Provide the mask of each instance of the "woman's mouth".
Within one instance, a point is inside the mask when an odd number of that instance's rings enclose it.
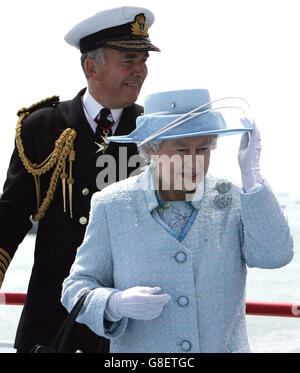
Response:
[[[198,178],[199,180],[200,175],[198,174],[188,174],[184,173],[186,174],[182,174],[182,177],[187,180],[195,182]]]

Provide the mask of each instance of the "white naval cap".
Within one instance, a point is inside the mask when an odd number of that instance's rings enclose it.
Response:
[[[151,44],[148,33],[148,28],[150,28],[154,21],[154,15],[150,10],[139,7],[126,6],[100,11],[93,16],[84,20],[72,28],[65,36],[65,41],[78,49],[83,53],[102,47],[107,47],[121,50],[142,51],[161,51],[157,47]]]

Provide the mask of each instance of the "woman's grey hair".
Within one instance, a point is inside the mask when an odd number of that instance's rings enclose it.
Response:
[[[162,140],[153,140],[151,141],[150,141],[138,149],[139,153],[139,155],[143,158],[149,163],[151,162],[151,157],[149,153],[149,149],[151,149],[155,152],[157,152],[161,146],[163,142]],[[211,150],[215,149],[217,145],[217,143],[218,135],[214,134],[216,135],[210,135],[210,146]]]
[[[105,65],[106,63],[106,48],[104,47],[100,47],[100,48],[84,53],[81,56],[81,64],[86,78],[88,78],[88,77],[85,70],[84,65],[87,58],[91,58],[95,60],[101,65]]]

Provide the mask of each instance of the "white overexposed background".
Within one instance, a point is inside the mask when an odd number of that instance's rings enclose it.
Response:
[[[298,116],[300,75],[299,37],[300,31],[298,0],[185,0],[138,0],[134,1],[108,0],[71,0],[53,0],[49,2],[35,0],[2,2],[0,16],[1,59],[0,80],[1,84],[0,165],[0,185],[4,182],[8,164],[13,147],[16,121],[16,112],[21,108],[53,95],[58,95],[64,100],[73,98],[86,83],[80,64],[80,52],[64,42],[64,34],[77,23],[103,9],[126,5],[142,6],[151,9],[157,18],[149,31],[151,41],[161,49],[161,53],[152,52],[148,62],[149,74],[137,103],[143,104],[144,95],[159,91],[178,89],[205,88],[210,90],[212,98],[227,96],[240,96],[248,100],[252,108],[252,114],[261,132],[263,146],[261,164],[262,173],[272,186],[275,192],[288,193],[293,198],[300,198],[300,184],[298,175],[300,120]],[[219,145],[212,158],[210,172],[215,176],[225,177],[239,184],[240,178],[237,157],[240,135],[220,139]]]
[[[290,219],[295,241],[295,258],[289,266],[273,271],[250,269],[248,276],[247,299],[257,301],[299,302],[299,229],[300,207],[299,155],[300,119],[298,114],[300,77],[299,37],[300,33],[299,10],[299,0],[142,0],[138,1],[104,0],[53,0],[49,1],[29,0],[12,0],[0,3],[0,46],[1,50],[0,69],[1,94],[0,153],[0,185],[4,183],[9,160],[13,149],[18,110],[52,95],[60,95],[61,100],[72,99],[86,83],[80,64],[80,52],[64,42],[64,36],[75,24],[103,9],[127,5],[142,6],[152,10],[156,18],[154,25],[149,30],[151,41],[161,48],[161,53],[152,52],[148,62],[149,74],[137,103],[143,104],[144,96],[158,91],[197,88],[206,88],[210,90],[212,99],[227,96],[240,96],[248,100],[252,108],[252,114],[261,132],[262,142],[262,154],[261,165],[262,173],[276,192],[287,200],[286,211]],[[299,352],[299,319],[247,316],[247,323],[251,345],[254,352]],[[1,291],[26,291],[33,259],[34,236],[28,235],[22,243],[7,272]],[[219,139],[218,148],[213,152],[210,169],[211,174],[241,183],[237,157],[240,135]],[[0,310],[1,330],[0,340],[13,340],[22,307],[3,306]]]

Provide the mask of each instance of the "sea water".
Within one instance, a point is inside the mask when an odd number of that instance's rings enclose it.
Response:
[[[288,201],[284,202],[283,208],[288,218],[290,227],[294,238],[295,253],[292,262],[286,266],[278,269],[265,269],[249,268],[247,280],[247,301],[269,302],[300,303],[300,203],[296,201]],[[293,353],[300,352],[300,318],[247,315],[247,327],[250,345],[252,352],[259,353]],[[27,235],[17,251],[9,267],[4,280],[1,292],[26,292],[31,272],[33,262],[35,234]],[[23,306],[8,306],[0,305],[0,341],[13,341],[15,336],[16,330]],[[14,352],[15,350],[11,348],[0,348],[0,352]]]

